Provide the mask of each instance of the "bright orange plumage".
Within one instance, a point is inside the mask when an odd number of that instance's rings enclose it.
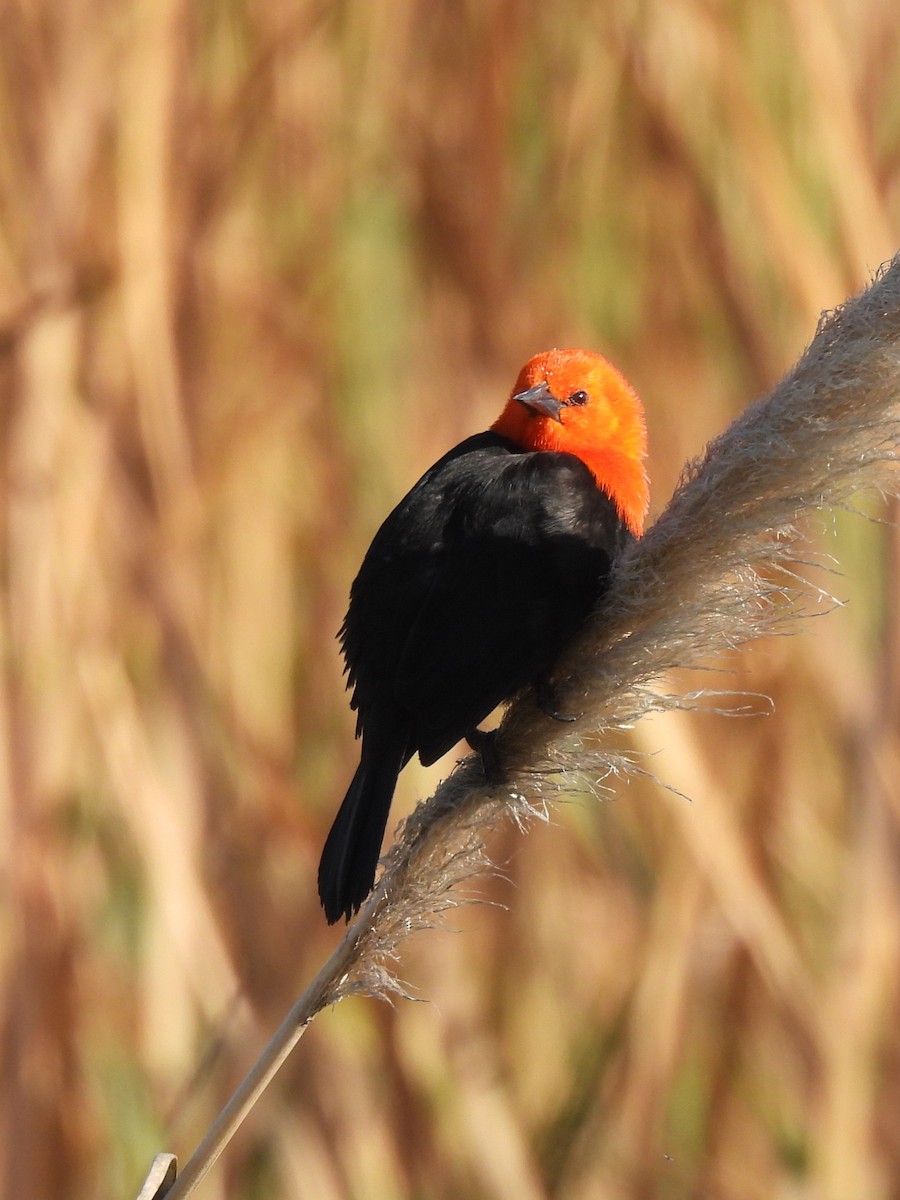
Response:
[[[502,414],[490,428],[527,450],[559,451],[573,454],[588,466],[600,487],[610,495],[634,536],[641,535],[649,503],[649,483],[644,465],[647,437],[642,404],[622,374],[600,354],[582,349],[554,349],[534,356],[522,369]],[[515,398],[545,382],[551,395],[564,404],[558,419],[532,411]],[[569,397],[584,391],[591,402],[578,405],[565,403]]]
[[[415,752],[427,766],[465,737],[482,752],[486,775],[495,781],[501,768],[479,723],[499,704],[521,689],[534,684],[539,705],[557,717],[550,679],[556,661],[599,601],[618,553],[643,530],[649,489],[643,463],[646,439],[641,403],[619,373],[597,353],[555,349],[531,359],[520,373],[508,403],[490,431],[468,438],[432,467],[386,519],[374,539],[355,580],[341,637],[362,743],[361,761],[328,837],[319,867],[319,892],[328,921],[351,916],[371,889],[397,775]]]

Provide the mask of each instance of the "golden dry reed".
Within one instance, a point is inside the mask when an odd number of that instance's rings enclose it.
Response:
[[[494,419],[520,362],[551,344],[592,344],[622,367],[648,408],[654,513],[664,511],[684,465],[795,362],[822,312],[858,292],[900,243],[900,29],[893,0],[765,0],[749,5],[670,0],[451,3],[447,0],[9,1],[0,5],[0,812],[3,894],[0,922],[0,1189],[35,1200],[133,1196],[157,1149],[188,1155],[335,941],[318,911],[313,876],[322,840],[352,771],[355,747],[335,637],[355,569],[384,512],[443,450]],[[523,706],[503,736],[527,746],[545,797],[568,794],[524,839],[504,822],[486,843],[505,876],[472,883],[488,901],[444,915],[453,928],[405,940],[392,972],[428,1005],[351,999],[322,1014],[197,1194],[206,1196],[429,1197],[767,1200],[782,1195],[889,1200],[900,1177],[900,926],[897,887],[900,555],[894,530],[836,508],[784,546],[795,560],[837,559],[841,575],[793,568],[847,606],[723,656],[714,614],[739,595],[705,581],[702,621],[674,585],[663,597],[672,636],[703,650],[705,671],[670,673],[650,698],[708,690],[747,693],[746,718],[723,720],[713,698],[581,740],[578,779]],[[753,559],[769,594],[762,616],[786,613],[790,580],[759,559],[736,507],[732,566]],[[724,486],[705,495],[688,485],[665,520],[713,513],[745,492]],[[570,696],[598,695],[616,656],[582,655]],[[635,604],[653,594],[645,570],[676,531],[663,523],[633,563]],[[396,819],[452,771],[405,771]],[[656,652],[623,608],[619,652],[638,664]],[[761,524],[788,529],[791,496]],[[696,557],[683,540],[678,577],[688,582]],[[879,519],[888,513],[877,497],[855,500]]]

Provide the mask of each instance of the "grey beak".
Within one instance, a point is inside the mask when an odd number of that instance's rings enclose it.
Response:
[[[537,413],[547,416],[561,424],[562,424],[561,414],[562,404],[551,392],[545,381],[536,386],[514,395],[514,399]]]

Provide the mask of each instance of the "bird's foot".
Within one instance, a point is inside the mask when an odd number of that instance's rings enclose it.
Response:
[[[559,701],[554,687],[547,679],[541,679],[536,686],[538,707],[544,714],[557,721],[567,723],[572,723],[578,720],[581,714],[566,714],[559,711]]]
[[[490,786],[497,786],[503,783],[505,775],[500,763],[497,748],[495,730],[484,731],[476,727],[466,735],[466,741],[473,751],[480,755],[485,782]]]

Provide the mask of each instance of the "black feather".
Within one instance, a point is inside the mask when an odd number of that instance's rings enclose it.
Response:
[[[494,432],[466,439],[431,468],[386,519],[374,539],[352,587],[348,612],[340,635],[363,747],[361,763],[329,835],[319,869],[319,891],[329,922],[353,914],[371,888],[397,775],[415,751],[429,765],[475,729],[497,706],[527,684],[541,681],[597,602],[615,557],[630,536],[612,500],[600,489],[588,468],[573,455],[548,451],[524,452]]]

